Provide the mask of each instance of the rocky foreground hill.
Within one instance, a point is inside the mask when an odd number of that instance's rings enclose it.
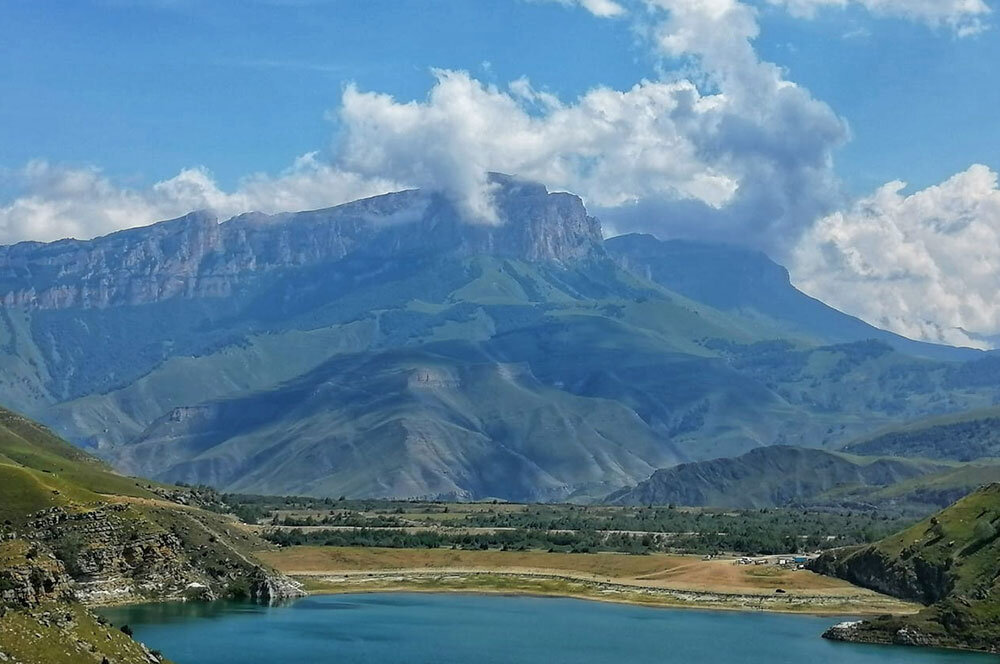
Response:
[[[85,606],[109,603],[172,600],[206,600],[234,596],[268,603],[299,594],[297,585],[254,558],[252,550],[267,546],[221,513],[225,506],[212,502],[215,495],[125,478],[22,416],[0,409],[0,572],[0,662],[52,664],[159,662],[161,658],[97,618]]]
[[[927,608],[915,616],[878,618],[873,620],[844,623],[827,632],[826,638],[857,642],[945,647],[1000,653],[1000,483],[984,487],[936,515],[903,532],[870,546],[836,550],[822,555],[811,565],[814,570],[887,594],[925,604]]]

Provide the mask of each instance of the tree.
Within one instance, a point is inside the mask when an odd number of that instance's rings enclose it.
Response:
[[[973,533],[977,542],[985,542],[990,541],[996,537],[997,533],[996,529],[990,521],[984,518],[978,521],[975,526]]]

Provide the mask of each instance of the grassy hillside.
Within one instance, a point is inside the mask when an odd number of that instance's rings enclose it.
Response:
[[[158,497],[148,489],[149,483],[120,475],[105,464],[56,436],[50,430],[14,412],[0,408],[0,521],[23,522],[29,514],[49,507],[97,503],[109,495],[152,498]]]
[[[823,555],[816,563],[814,569],[894,596],[923,602],[929,607],[913,618],[883,618],[834,631],[830,637],[850,640],[946,646],[1000,652],[1000,484],[992,484],[973,493],[936,515],[904,531],[868,547],[838,550]]]
[[[871,454],[967,461],[990,458],[1000,459],[1000,406],[925,419],[880,431],[871,436],[848,444],[844,449],[855,454]]]
[[[122,663],[162,661],[125,635],[100,622],[76,600],[94,603],[240,595],[269,599],[282,591],[283,578],[255,559],[253,552],[267,545],[224,516],[192,506],[203,500],[197,492],[125,477],[21,415],[0,408],[0,538],[0,653],[22,663],[101,662],[103,657]]]
[[[611,494],[607,499],[610,503],[626,505],[672,504],[694,506],[747,508],[822,503],[827,493],[839,491],[865,492],[951,469],[942,464],[920,460],[851,457],[826,451],[782,446],[773,446],[754,450],[740,457],[685,464],[657,471],[647,480],[633,487]]]

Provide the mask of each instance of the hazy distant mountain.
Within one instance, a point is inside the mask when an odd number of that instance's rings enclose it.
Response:
[[[854,458],[821,450],[779,446],[754,450],[737,458],[725,458],[686,464],[656,471],[648,480],[609,495],[608,502],[625,505],[672,504],[694,506],[745,508],[768,507],[814,502],[824,494],[838,488],[860,488],[885,487],[910,479],[947,470],[947,466],[927,461],[900,459],[872,459]]]
[[[727,312],[773,322],[791,334],[803,336],[827,343],[841,343],[871,339],[882,341],[902,352],[917,356],[945,360],[967,360],[982,356],[978,351],[915,341],[874,327],[857,318],[843,313],[801,292],[791,284],[788,271],[760,252],[736,246],[681,240],[662,241],[650,235],[630,234],[609,239],[605,244],[609,253],[624,267],[682,295]]]
[[[202,213],[85,242],[25,243],[0,250],[0,401],[30,413],[79,444],[90,445],[123,468],[177,481],[208,482],[239,490],[321,494],[535,498],[599,496],[646,479],[656,468],[779,444],[831,447],[909,418],[991,406],[1000,395],[1000,377],[987,360],[939,362],[903,354],[867,334],[835,344],[776,315],[752,315],[689,287],[704,303],[670,290],[636,263],[626,268],[609,256],[598,224],[577,197],[505,176],[495,176],[499,224],[471,224],[441,195],[410,190],[307,213],[240,216],[219,224]],[[753,282],[779,300],[790,287],[780,280]]]

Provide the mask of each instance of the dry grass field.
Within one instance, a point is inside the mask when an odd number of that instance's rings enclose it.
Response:
[[[653,555],[636,556],[611,553],[588,554],[454,550],[446,549],[394,549],[326,547],[291,547],[258,554],[267,562],[282,571],[294,576],[344,575],[391,571],[410,572],[446,571],[457,572],[493,572],[559,576],[581,580],[607,582],[631,586],[720,593],[772,594],[781,589],[791,594],[856,595],[867,592],[840,580],[821,576],[805,570],[794,570],[770,566],[737,565],[730,559],[704,560],[697,556]]]
[[[587,554],[419,549],[350,548],[301,546],[259,553],[268,563],[300,580],[308,591],[322,593],[415,591],[424,592],[465,592],[564,596],[656,606],[809,613],[833,615],[894,614],[914,613],[919,607],[802,570],[786,569],[769,565],[736,565],[732,559],[705,560],[692,556],[662,555]]]

